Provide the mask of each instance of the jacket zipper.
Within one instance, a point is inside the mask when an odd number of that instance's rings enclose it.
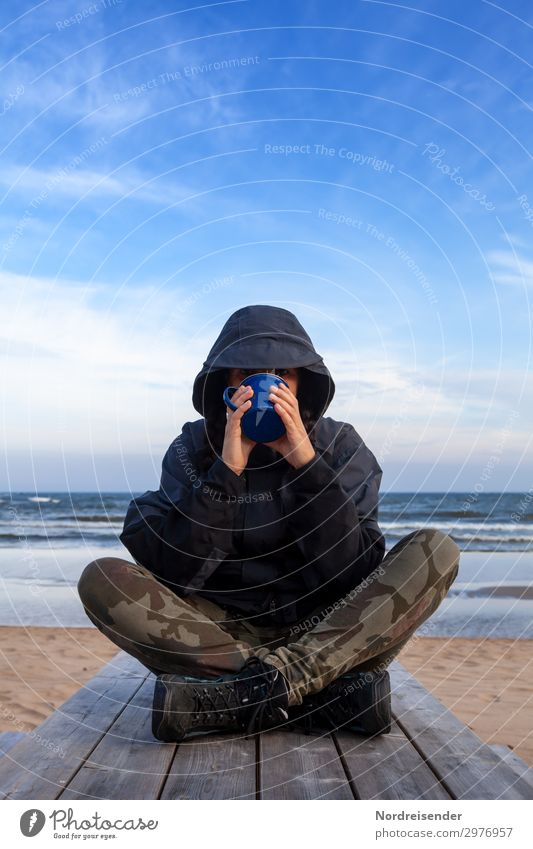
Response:
[[[245,500],[243,504],[242,516],[240,526],[240,543],[242,547],[244,537],[244,532],[246,524],[246,513],[247,501]],[[275,599],[271,599],[269,606],[270,615],[274,614],[276,607],[276,603]],[[246,487],[246,494],[250,493],[249,492],[249,480],[248,475],[246,470],[243,471]],[[244,562],[242,567],[244,570]]]
[[[244,534],[246,515],[246,499],[242,505],[242,512],[240,525],[239,536],[239,542],[242,549],[244,539]],[[248,494],[248,490],[249,486],[248,476],[246,470],[243,471],[244,480],[246,487],[246,494]]]

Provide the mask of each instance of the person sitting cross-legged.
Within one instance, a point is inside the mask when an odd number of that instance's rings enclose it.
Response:
[[[163,457],[160,488],[131,499],[120,538],[134,560],[105,556],[86,565],[77,588],[88,617],[102,633],[156,674],[152,732],[160,740],[182,740],[197,734],[232,731],[249,734],[276,727],[342,727],[373,735],[390,731],[390,690],[387,666],[420,625],[437,609],[458,574],[459,548],[450,536],[434,528],[421,528],[403,537],[385,555],[385,541],[378,522],[378,499],[382,468],[352,424],[324,416],[336,390],[330,373],[298,319],[290,311],[262,304],[241,308],[228,318],[193,384],[193,405],[203,418],[186,423]],[[240,425],[252,402],[253,390],[241,381],[259,371],[278,376],[269,397],[285,428],[282,436],[268,443],[253,442]],[[223,390],[236,385],[231,408],[224,403]]]

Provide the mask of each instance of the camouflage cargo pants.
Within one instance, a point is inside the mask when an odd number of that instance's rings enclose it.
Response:
[[[284,628],[257,628],[245,619],[236,619],[225,609],[196,594],[181,599],[144,567],[120,558],[107,557],[94,560],[85,567],[78,584],[79,594],[88,617],[103,634],[154,672],[174,672],[201,677],[214,677],[239,671],[247,659],[254,655],[279,668],[288,680],[290,687],[289,705],[300,704],[305,695],[319,691],[337,677],[353,669],[367,670],[385,668],[421,624],[437,609],[457,575],[460,551],[450,536],[433,528],[416,530],[405,536],[387,553],[379,566],[361,583],[329,607],[316,610],[303,621]]]

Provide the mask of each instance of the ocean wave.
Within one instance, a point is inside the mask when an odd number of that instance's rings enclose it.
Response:
[[[69,524],[42,522],[43,523],[33,522],[24,524],[23,531],[18,531],[18,528],[0,527],[0,537],[4,536],[29,537],[33,535],[41,536],[52,535],[79,536],[86,535],[91,536],[94,534],[110,532],[123,529],[122,523],[117,523],[113,524],[105,523],[96,524],[92,523],[82,527],[78,527],[75,523]]]
[[[457,597],[500,598],[512,598],[529,601],[533,601],[533,584],[513,583],[509,582],[504,584],[471,584],[461,585],[454,584],[450,589],[448,595]]]
[[[52,534],[57,534],[58,532],[73,533],[88,533],[101,531],[122,529],[123,525],[123,521],[117,522],[89,522],[84,525],[83,523],[71,522],[38,521],[33,520],[30,522],[26,521],[24,524],[24,533],[16,534],[19,536],[26,536],[33,533],[41,533],[48,532]],[[0,524],[0,537],[2,534],[2,527]],[[13,532],[5,527],[7,533]]]
[[[0,541],[5,540],[9,541],[10,540],[15,540],[19,542],[21,541],[21,535],[10,533],[0,533]],[[28,537],[24,537],[25,540]]]
[[[427,521],[429,514],[431,522],[434,520],[439,522],[446,519],[469,518],[467,519],[486,518],[490,515],[486,512],[476,511],[471,510],[467,511],[459,510],[442,510],[437,507],[425,506],[410,504],[407,509],[392,509],[392,505],[388,505],[381,500],[380,507],[380,515],[384,516],[388,513],[392,513],[395,515],[403,515],[403,521],[416,521],[420,515],[421,521]]]
[[[449,535],[456,541],[480,542],[503,543],[507,542],[514,543],[533,543],[533,536],[511,535],[500,536],[487,534],[462,534],[455,532]]]
[[[435,511],[439,521],[442,518],[464,518],[466,515],[469,518],[484,518],[488,515],[484,512],[470,510],[466,511],[462,510],[447,510],[449,511],[438,509],[440,510]]]
[[[88,514],[86,515],[80,514],[72,516],[55,516],[53,521],[58,520],[70,520],[73,522],[102,523],[124,523],[125,514],[116,515],[94,514]]]
[[[40,517],[33,515],[28,519],[29,523],[46,522],[47,526],[54,527],[74,527],[79,523],[93,523],[104,524],[119,523],[123,524],[125,516],[125,514],[103,514],[66,514],[68,515],[56,514],[48,515]]]
[[[524,546],[524,550],[527,551],[533,546],[533,536],[522,536],[518,535],[512,536],[505,535],[475,534],[462,534],[455,531],[448,535],[458,543],[468,543],[469,547],[477,545],[491,546],[483,550],[501,550],[501,546],[508,544],[514,546],[519,544]],[[407,535],[403,533],[388,533],[384,536],[392,541],[397,542]]]
[[[31,502],[49,502],[52,500],[51,497],[49,497],[31,496],[33,497],[28,497],[27,500]]]
[[[459,529],[464,530],[477,530],[481,528],[487,531],[491,530],[500,531],[515,531],[518,527],[523,531],[531,531],[533,534],[533,523],[517,522],[492,522],[488,519],[484,522],[442,522],[437,519],[434,520],[430,519],[428,521],[418,524],[415,520],[398,522],[388,522],[381,519],[379,523],[382,530],[396,530],[405,529],[406,533],[411,530],[422,529],[425,527],[437,528],[447,530]]]
[[[82,547],[87,543],[94,544],[100,543],[104,545],[117,544],[118,536],[117,532],[111,532],[107,533],[100,531],[95,531],[89,534],[86,531],[85,534],[78,532],[57,534],[45,533],[25,533],[23,536],[11,533],[0,533],[0,547],[7,547],[20,548],[27,547],[29,543],[35,543],[37,547],[43,544],[52,544],[55,546],[66,543],[77,546]]]

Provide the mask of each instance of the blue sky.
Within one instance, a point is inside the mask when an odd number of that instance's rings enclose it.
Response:
[[[523,490],[533,485],[532,458],[531,298],[533,278],[532,84],[531,49],[533,14],[529,2],[382,2],[262,2],[250,0],[204,4],[104,0],[30,3],[11,0],[0,7],[3,40],[0,179],[0,255],[3,448],[1,489],[146,490],[157,486],[163,453],[185,421],[198,418],[191,404],[192,382],[227,315],[247,303],[271,303],[296,312],[334,375],[338,390],[328,414],[353,424],[384,467],[382,490]]]

